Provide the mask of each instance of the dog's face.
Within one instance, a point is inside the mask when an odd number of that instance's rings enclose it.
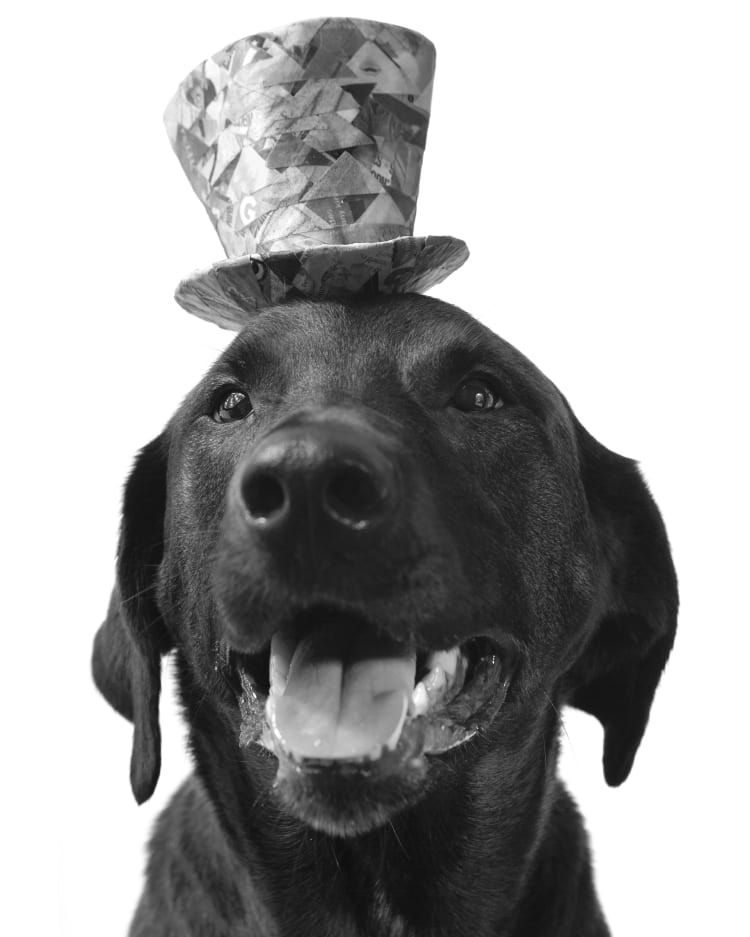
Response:
[[[353,307],[331,303],[278,307],[255,318],[190,394],[163,434],[142,452],[126,491],[118,587],[95,649],[95,679],[109,700],[136,724],[131,777],[138,800],[149,796],[158,776],[158,656],[175,645],[198,764],[215,787],[216,764],[223,764],[234,799],[269,788],[282,810],[325,832],[351,836],[375,828],[492,756],[511,777],[529,738],[542,734],[561,704],[571,703],[597,715],[605,727],[605,773],[610,784],[626,778],[646,723],[651,699],[673,640],[677,599],[674,574],[661,521],[634,464],[604,449],[582,430],[559,391],[526,358],[466,314],[437,300],[408,296]]]

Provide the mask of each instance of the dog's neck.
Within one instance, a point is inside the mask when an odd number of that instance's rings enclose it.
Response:
[[[271,934],[321,933],[375,937],[463,937],[527,937],[607,935],[594,894],[586,838],[577,810],[556,776],[558,717],[551,709],[537,718],[534,731],[489,752],[471,772],[454,772],[417,804],[374,833],[347,839],[318,834],[280,810],[271,791],[276,764],[260,752],[251,776],[258,787],[248,791],[248,773],[238,766],[220,763],[220,749],[212,747],[210,726],[194,726],[193,744],[200,778],[219,814],[218,820],[238,859],[253,875],[249,900],[256,920],[259,904],[276,928]],[[548,837],[551,814],[566,836]],[[600,920],[599,930],[587,931],[583,923],[592,919]],[[523,754],[523,758],[502,757],[505,750]]]

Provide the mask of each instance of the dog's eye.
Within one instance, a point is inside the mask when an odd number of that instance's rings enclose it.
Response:
[[[243,391],[234,389],[227,393],[220,395],[219,403],[214,412],[213,417],[217,422],[224,423],[241,420],[248,416],[252,411],[252,404],[248,395]]]
[[[481,412],[501,407],[503,403],[498,393],[485,380],[477,378],[464,382],[458,389],[451,401],[452,405],[463,412]]]

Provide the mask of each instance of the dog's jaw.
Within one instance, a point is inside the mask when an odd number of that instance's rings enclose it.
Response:
[[[398,811],[418,801],[430,787],[430,768],[434,760],[466,744],[489,729],[501,710],[508,694],[516,658],[513,646],[499,638],[472,638],[450,651],[394,651],[392,639],[385,639],[389,650],[401,667],[405,659],[420,662],[412,671],[413,689],[391,736],[377,736],[377,729],[342,723],[348,746],[338,750],[322,728],[319,738],[302,736],[278,719],[278,711],[284,703],[284,674],[295,647],[288,638],[272,641],[272,649],[249,657],[219,648],[217,665],[236,689],[240,719],[238,733],[240,749],[247,750],[259,745],[272,753],[279,765],[273,789],[287,811],[312,827],[337,836],[358,835],[382,825]],[[324,709],[312,713],[307,723],[314,728],[330,716]],[[368,625],[360,620],[343,619],[342,627],[366,629]],[[292,703],[305,720],[305,700],[297,698]],[[372,632],[368,644],[378,648]],[[365,699],[361,706],[371,707],[376,704]],[[454,669],[449,683],[445,670]],[[278,651],[279,645],[287,645],[284,654]]]

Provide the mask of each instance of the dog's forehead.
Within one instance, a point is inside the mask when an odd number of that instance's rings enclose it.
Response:
[[[356,375],[394,373],[404,376],[416,371],[452,369],[466,363],[467,368],[479,363],[509,375],[531,392],[561,402],[560,394],[550,380],[524,355],[464,310],[435,298],[413,295],[400,295],[356,303],[302,302],[269,308],[252,320],[218,360],[215,367],[252,372],[262,368],[282,373],[296,372],[324,364],[329,375],[334,371]]]

